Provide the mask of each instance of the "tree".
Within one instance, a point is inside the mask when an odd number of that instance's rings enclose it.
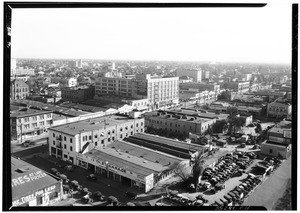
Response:
[[[228,128],[227,123],[227,121],[225,120],[217,120],[216,123],[215,122],[212,126],[212,131],[215,133],[221,133],[226,129]]]
[[[218,100],[231,100],[231,95],[230,91],[226,90],[227,91],[223,91],[219,96],[218,94]]]
[[[192,169],[193,179],[193,184],[194,182],[195,186],[197,186],[199,181],[199,177],[203,175],[202,174],[204,170],[204,160],[202,160],[202,155],[198,155],[195,160],[195,161],[194,165]]]
[[[174,168],[174,173],[176,176],[181,178],[181,181],[186,182],[190,179],[191,175],[191,167],[186,162],[182,161],[183,162],[173,164],[172,167],[173,170]]]

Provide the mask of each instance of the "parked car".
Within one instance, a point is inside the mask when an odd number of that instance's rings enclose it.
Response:
[[[133,200],[137,198],[137,194],[133,193],[135,192],[129,192],[129,191],[125,193],[125,196],[128,197]]]
[[[97,181],[97,179],[95,175],[93,174],[88,174],[90,175],[86,176],[87,179],[91,181]]]

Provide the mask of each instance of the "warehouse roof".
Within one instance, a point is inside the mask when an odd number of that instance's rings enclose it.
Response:
[[[50,127],[49,130],[52,130],[75,136],[75,135],[80,133],[81,132],[85,132],[102,129],[103,128],[108,126],[112,126],[124,123],[130,121],[135,120],[126,116],[118,115],[111,115],[109,116],[104,116],[88,119],[61,125],[53,127]]]
[[[116,141],[114,142],[109,144],[108,147],[116,149],[134,156],[143,158],[145,160],[158,163],[162,165],[171,165],[174,163],[180,162],[184,160],[183,158],[176,157],[172,155],[167,154],[163,152],[158,151],[134,144],[123,141]]]
[[[150,134],[144,133],[137,133],[132,136],[129,137],[137,138],[142,140],[146,140],[153,141],[160,143],[163,145],[171,146],[178,148],[184,149],[188,152],[191,151],[191,152],[195,151],[199,151],[204,149],[206,148],[202,146],[197,144],[189,143],[168,138]]]
[[[59,181],[42,170],[28,163],[18,159],[11,157],[11,172],[12,184],[11,182],[12,188],[12,200],[15,200],[26,195],[32,194],[33,193],[45,187],[56,184]]]
[[[108,162],[109,165],[113,165],[139,175],[141,175],[145,177],[153,173],[159,173],[164,170],[169,168],[167,167],[169,166],[164,166],[158,163],[151,162],[146,160],[143,158],[134,156],[124,152],[111,148],[107,147],[97,146],[96,148],[92,150],[85,154],[84,155],[95,159],[104,162]]]

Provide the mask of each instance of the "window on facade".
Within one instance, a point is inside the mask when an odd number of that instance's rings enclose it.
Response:
[[[101,140],[101,144],[104,144],[104,140]]]
[[[34,121],[37,120],[37,116],[33,116],[32,118]]]
[[[44,120],[43,122],[39,122],[39,124],[40,126],[44,126]]]
[[[270,148],[269,153],[272,154],[273,152],[272,148],[271,150]]]
[[[71,145],[70,147],[70,151],[73,151],[73,147]]]
[[[64,154],[64,158],[68,158],[68,156]]]
[[[122,138],[122,134],[120,134],[120,138]]]
[[[95,142],[95,146],[99,145],[97,144],[99,143]]]
[[[126,125],[125,130],[128,130],[128,127]]]
[[[121,131],[124,129],[120,128],[120,132]]]
[[[113,142],[115,139],[115,137],[112,137]]]
[[[133,125],[131,125],[131,128],[133,128]]]
[[[37,203],[36,201],[37,205],[42,205],[43,204],[42,200],[43,201],[42,197],[43,198],[42,196],[37,196],[36,199]]]
[[[108,142],[110,142],[110,140],[112,139],[108,138]]]
[[[37,127],[37,123],[32,123],[32,127],[34,128]]]
[[[131,131],[131,135],[133,135],[133,131]]]
[[[44,119],[44,115],[40,115],[39,117],[40,119]]]
[[[64,149],[67,149],[67,147],[65,143],[64,145]]]
[[[24,125],[24,127],[25,129],[29,129],[31,127],[29,126],[31,125],[28,124]]]
[[[70,138],[70,143],[72,143],[72,138]]]
[[[55,141],[53,141],[53,145],[55,145]]]
[[[112,131],[113,135],[115,132],[113,129]]]
[[[138,127],[138,123],[137,122],[136,127]]]
[[[55,137],[55,133],[53,133],[53,137]]]
[[[89,140],[93,139],[92,138],[92,136],[89,136]]]

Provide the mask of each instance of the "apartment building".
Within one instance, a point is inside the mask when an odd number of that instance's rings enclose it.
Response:
[[[23,80],[15,79],[11,81],[10,86],[10,98],[14,100],[21,99],[26,99],[26,98],[29,94],[29,87]]]
[[[17,140],[21,142],[23,142],[28,138],[30,138],[37,135],[40,135],[47,132],[49,127],[51,126],[53,122],[52,117],[52,111],[38,110],[30,109],[26,108],[21,110],[13,112],[10,115],[11,135],[11,139],[13,140]]]

